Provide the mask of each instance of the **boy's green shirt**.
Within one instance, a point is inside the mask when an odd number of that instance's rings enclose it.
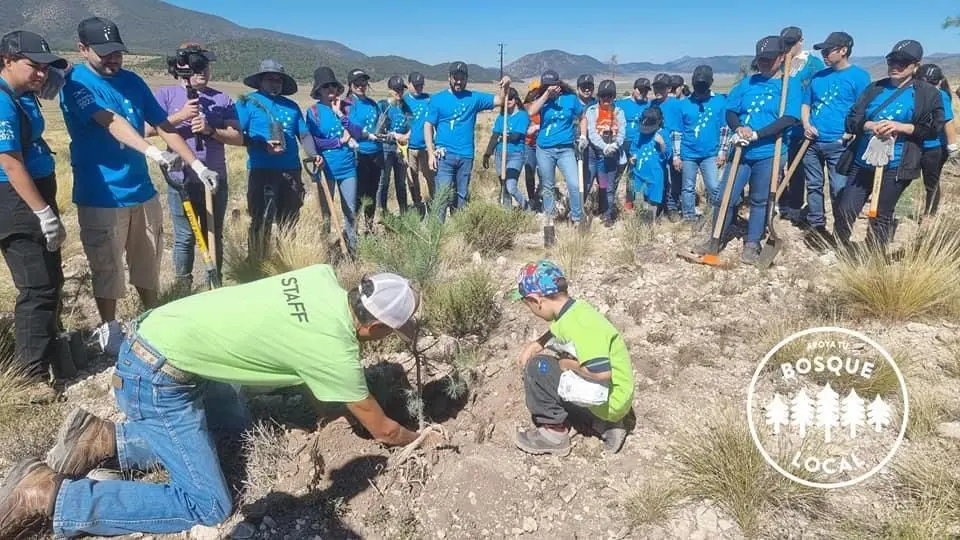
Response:
[[[555,341],[588,369],[604,371],[608,365],[611,372],[609,397],[606,404],[588,408],[594,415],[606,421],[615,422],[623,418],[631,408],[634,394],[634,376],[632,366],[627,348],[618,330],[598,311],[586,301],[571,299],[550,326],[550,331]]]

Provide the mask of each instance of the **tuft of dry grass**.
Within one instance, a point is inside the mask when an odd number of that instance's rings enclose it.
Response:
[[[916,240],[905,246],[902,254],[891,260],[874,250],[856,255],[841,253],[836,269],[835,290],[843,301],[854,311],[887,320],[905,320],[933,314],[960,315],[960,234],[960,220],[943,214],[926,222],[918,229]]]
[[[894,468],[898,489],[922,505],[931,505],[939,510],[938,514],[956,523],[960,523],[960,474],[955,466],[958,456],[955,451],[945,455],[934,455],[909,454],[898,461]]]
[[[271,492],[277,480],[277,466],[287,458],[286,441],[282,427],[273,422],[269,423],[258,421],[246,431],[242,435],[243,450],[246,456],[246,472],[243,482],[244,488],[241,504],[249,504],[259,500]]]
[[[804,486],[782,476],[768,465],[754,444],[747,423],[735,413],[726,411],[705,421],[705,430],[684,435],[672,447],[679,465],[678,476],[681,487],[692,497],[712,500],[732,516],[747,536],[757,534],[765,512],[788,507],[811,515],[824,506],[824,491]]]
[[[529,229],[534,222],[533,214],[526,212],[504,208],[503,206],[490,201],[474,200],[455,214],[452,219],[453,230],[463,236],[470,247],[486,256],[499,254],[512,248],[519,234]]]
[[[624,506],[627,518],[632,527],[650,526],[666,521],[669,517],[670,512],[675,508],[684,495],[682,490],[668,483],[647,483],[629,497]]]
[[[938,427],[948,413],[947,402],[941,397],[929,390],[910,390],[909,415],[906,433],[906,437],[912,441],[923,439],[935,435]]]
[[[575,227],[557,227],[556,260],[570,282],[576,282],[580,276],[580,272],[584,264],[588,262],[593,249],[596,244],[593,232],[581,232]]]
[[[658,227],[654,224],[645,222],[641,217],[641,214],[638,212],[624,218],[619,240],[625,256],[621,258],[637,263],[640,259],[641,249],[651,245],[655,242],[658,234]]]

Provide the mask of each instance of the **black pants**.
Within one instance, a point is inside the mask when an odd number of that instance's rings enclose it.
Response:
[[[375,213],[377,196],[383,163],[381,152],[374,154],[357,154],[357,189],[358,209],[361,205],[368,228],[372,227]]]
[[[921,168],[925,190],[925,201],[924,214],[933,216],[937,213],[940,200],[940,191],[939,187],[941,174],[943,167],[947,160],[948,154],[942,146],[930,149],[924,149],[921,159]]]
[[[790,180],[788,185],[780,199],[778,210],[781,215],[788,216],[795,221],[800,219],[800,212],[804,205],[804,197],[806,189],[806,176],[803,166],[798,166]],[[791,163],[795,160],[804,139],[800,139],[789,146],[788,150],[786,163],[781,163],[781,167],[788,168]]]
[[[9,183],[0,183],[0,248],[18,291],[14,315],[16,360],[30,375],[41,376],[46,374],[57,353],[56,341],[60,328],[59,316],[63,278],[60,251],[52,252],[48,251],[37,217]],[[34,181],[45,202],[59,215],[56,200],[57,185],[54,175]]]
[[[861,169],[854,166],[850,172],[846,186],[840,195],[839,207],[835,214],[836,218],[835,231],[838,238],[844,244],[849,243],[853,225],[872,191],[874,175],[874,169]],[[878,216],[870,221],[868,240],[874,247],[882,249],[888,244],[895,209],[900,197],[913,180],[897,180],[897,169],[885,169],[878,199]]]
[[[547,355],[537,355],[527,363],[524,375],[525,400],[533,422],[536,426],[549,425],[559,425],[573,423],[579,425],[591,425],[593,416],[588,409],[561,400],[558,390],[561,372],[557,358]]]
[[[399,209],[401,213],[406,212],[408,208],[407,201],[406,174],[406,166],[396,150],[385,150],[383,154],[383,165],[377,194],[378,206],[383,213],[386,209],[389,192],[391,173],[393,176],[395,187],[395,192]],[[419,185],[417,185],[414,200],[420,201]]]
[[[266,224],[268,229],[274,223],[281,227],[292,227],[298,219],[305,195],[305,189],[302,182],[302,169],[283,170],[279,169],[254,169],[249,172],[247,197],[248,211],[251,217],[249,238],[251,248],[257,240],[264,241],[263,233]]]

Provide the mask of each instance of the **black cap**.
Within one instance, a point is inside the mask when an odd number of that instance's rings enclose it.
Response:
[[[602,80],[599,85],[597,89],[597,95],[601,98],[612,97],[616,97],[616,86],[614,80]]]
[[[96,54],[102,57],[117,52],[128,52],[121,38],[119,30],[116,24],[108,19],[97,17],[93,17],[81,21],[78,26],[78,33],[79,41],[85,45],[93,49]]]
[[[348,76],[348,80],[349,84],[353,84],[362,80],[369,81],[371,77],[362,69],[354,69],[349,72]]]
[[[588,74],[583,74],[578,77],[577,82],[577,87],[582,88],[586,86],[594,86],[594,79],[592,75]]]
[[[409,74],[408,81],[409,83],[415,86],[419,86],[424,84],[424,76],[419,72],[412,72]]]
[[[782,39],[784,47],[791,47],[803,39],[802,30],[795,26],[788,26],[782,30],[779,37]]]
[[[461,61],[456,61],[450,64],[449,71],[450,76],[459,75],[468,76],[468,69],[467,64]]]
[[[852,47],[854,43],[853,37],[844,32],[831,32],[828,36],[822,43],[815,44],[813,48],[816,50],[829,50],[842,47]]]
[[[898,59],[913,63],[921,61],[923,57],[923,49],[920,43],[914,40],[903,40],[895,44],[891,52],[886,55],[887,60]]]
[[[0,53],[15,56],[22,56],[38,64],[46,64],[58,69],[66,69],[68,65],[66,60],[50,52],[49,46],[45,40],[37,34],[25,31],[14,31],[4,35],[0,42]]]
[[[657,131],[662,125],[662,112],[660,107],[653,106],[646,109],[643,113],[640,124],[640,132],[645,135],[649,135]]]
[[[546,87],[556,85],[560,83],[560,78],[557,72],[553,70],[546,70],[541,74],[540,82],[542,87]]]
[[[388,88],[397,92],[403,93],[405,86],[404,82],[402,77],[396,75],[389,77],[387,84]]]
[[[937,64],[924,64],[919,67],[918,74],[919,78],[933,85],[939,85],[944,77],[942,70]]]
[[[669,74],[663,73],[658,73],[654,78],[652,85],[654,88],[659,87],[668,87],[671,83],[671,78]]]
[[[680,87],[684,85],[684,80],[682,76],[676,75],[672,75],[670,78],[670,86],[675,87]]]
[[[782,41],[779,36],[768,36],[763,38],[756,43],[756,50],[755,61],[759,59],[775,59],[783,53]]]
[[[334,83],[338,88],[338,93],[343,92],[344,86],[337,80],[332,68],[321,66],[314,71],[314,84],[311,93],[311,98],[316,99],[320,99],[320,93],[323,87]]]
[[[691,82],[695,85],[699,83],[713,84],[714,80],[714,76],[712,67],[708,65],[700,65],[695,68],[693,73]]]
[[[633,87],[634,89],[643,90],[649,90],[651,87],[651,83],[649,79],[641,77],[642,78],[637,78],[634,82]]]

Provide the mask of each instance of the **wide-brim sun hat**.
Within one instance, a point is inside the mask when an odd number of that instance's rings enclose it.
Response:
[[[281,95],[287,96],[295,94],[298,89],[297,83],[290,75],[286,74],[282,65],[278,62],[271,59],[262,61],[258,72],[247,77],[242,82],[247,86],[259,90],[262,78],[265,74],[274,73],[281,76],[283,83],[281,91]]]

